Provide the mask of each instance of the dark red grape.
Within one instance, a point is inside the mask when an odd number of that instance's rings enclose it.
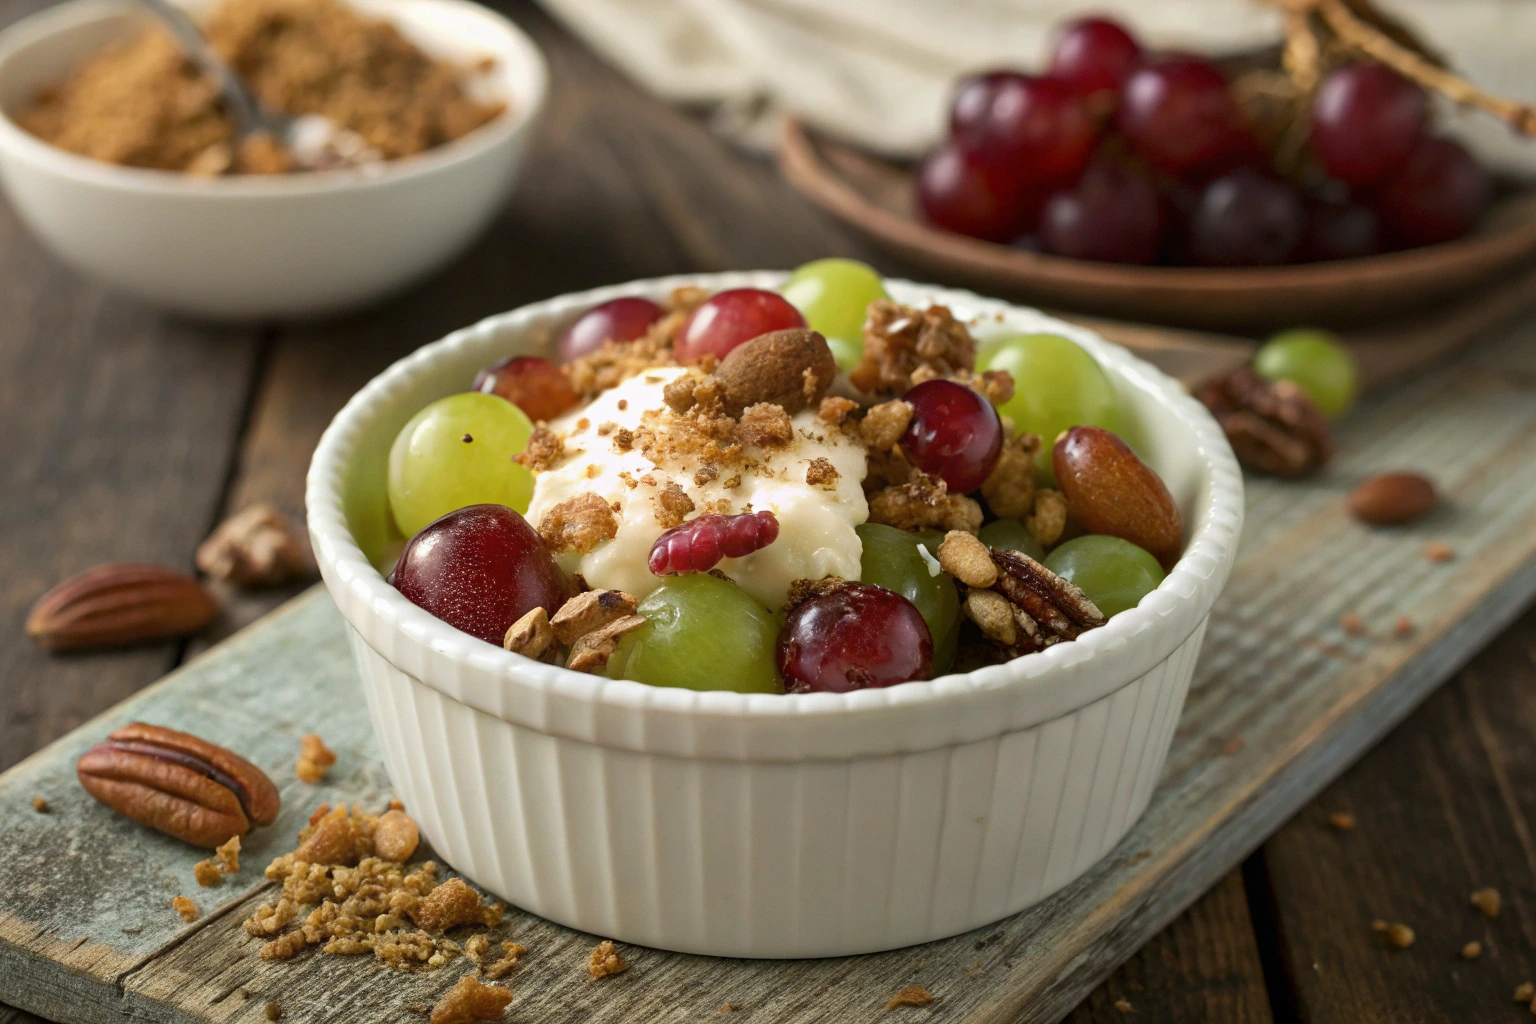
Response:
[[[502,505],[484,504],[460,508],[432,522],[407,542],[390,577],[392,584],[409,600],[458,629],[500,647],[509,627],[537,605],[554,615],[568,596],[568,582],[536,531],[515,511]]]
[[[1195,175],[1224,169],[1249,158],[1256,144],[1228,90],[1225,77],[1215,65],[1194,56],[1171,56],[1136,68],[1124,82],[1116,124],[1132,148],[1151,165],[1175,175]]]
[[[951,493],[966,494],[979,488],[996,463],[1002,444],[1002,426],[998,414],[989,401],[970,388],[947,380],[937,379],[921,383],[907,391],[903,397],[915,411],[900,442],[911,462],[924,472],[943,479]]]
[[[579,404],[580,400],[565,373],[552,362],[538,357],[520,356],[504,360],[481,371],[474,380],[471,390],[497,395],[515,404],[534,422],[551,420]]]
[[[1306,261],[1322,261],[1357,258],[1372,255],[1381,251],[1378,216],[1368,207],[1354,202],[1313,201],[1306,204],[1306,223],[1299,257]]]
[[[737,288],[717,293],[694,310],[679,328],[673,351],[680,361],[690,362],[711,354],[721,359],[738,345],[769,332],[807,326],[803,315],[778,293],[754,288]]]
[[[664,532],[653,544],[648,561],[649,570],[656,576],[709,571],[724,558],[740,558],[766,547],[777,539],[780,525],[772,512],[760,511],[735,515],[705,514]]]
[[[1376,200],[1376,208],[1388,238],[1401,247],[1411,247],[1438,244],[1456,239],[1470,232],[1488,206],[1491,188],[1487,175],[1471,154],[1457,143],[1444,139],[1426,138],[1419,144],[1400,168],[1381,184]]]
[[[1075,258],[1111,262],[1142,264],[1152,263],[1157,254],[1162,224],[1161,204],[1156,188],[1139,174],[1103,161],[1092,163],[1074,189],[1056,193],[1048,201],[1041,219],[1040,236],[1044,251]]]
[[[1403,163],[1422,137],[1427,113],[1427,97],[1422,89],[1390,68],[1376,63],[1361,63],[1342,68],[1328,75],[1316,90],[1312,110],[1311,148],[1327,172],[1347,184],[1358,186],[1377,182]]]
[[[1240,169],[1217,179],[1208,185],[1192,218],[1189,230],[1190,254],[1195,263],[1212,266],[1259,266],[1285,263],[1293,257],[1300,243],[1304,226],[1303,205],[1295,190],[1285,183],[1250,169]]]
[[[623,297],[603,303],[588,310],[567,326],[559,338],[557,349],[561,361],[570,362],[600,348],[606,341],[627,342],[640,338],[653,323],[665,315],[665,310],[657,304],[641,297]]]
[[[951,142],[969,155],[1000,172],[1021,186],[1057,186],[1074,181],[1087,163],[1097,139],[1097,127],[1082,100],[1063,81],[999,70],[962,83],[951,116]]]
[[[1135,38],[1118,22],[1104,17],[1086,17],[1067,22],[1060,30],[1053,49],[1049,70],[1050,75],[1065,82],[1080,95],[1085,96],[1107,90],[1118,90],[1140,59],[1143,51]]]
[[[915,184],[916,199],[926,221],[942,229],[991,241],[1007,242],[1031,228],[1038,211],[1035,199],[1022,193],[1004,173],[992,168],[952,145],[945,144],[929,155],[917,168]]]
[[[851,583],[831,593],[809,599],[790,612],[780,632],[777,653],[778,666],[789,692],[840,692],[891,685],[928,678],[932,669],[933,645],[929,629],[916,607],[902,595],[874,585]]]

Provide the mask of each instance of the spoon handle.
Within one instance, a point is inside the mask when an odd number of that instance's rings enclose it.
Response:
[[[236,124],[237,136],[241,138],[258,131],[271,130],[258,102],[245,83],[210,45],[197,24],[184,10],[167,0],[135,0],[174,34],[198,69],[214,82]]]

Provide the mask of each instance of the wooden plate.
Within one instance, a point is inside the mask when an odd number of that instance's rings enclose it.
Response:
[[[1512,273],[1536,259],[1536,189],[1501,198],[1476,234],[1452,243],[1353,260],[1269,268],[1224,269],[1134,266],[1084,261],[1030,252],[934,229],[914,218],[909,170],[809,133],[798,121],[787,119],[778,150],[781,171],[794,186],[832,214],[900,256],[949,281],[1051,307],[1081,310],[1131,320],[1250,332],[1300,324],[1344,326],[1397,318]]]

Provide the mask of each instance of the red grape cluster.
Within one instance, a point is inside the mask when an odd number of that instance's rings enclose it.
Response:
[[[1343,67],[1326,76],[1315,94],[1307,170],[1289,179],[1273,172],[1269,154],[1247,121],[1221,68],[1197,55],[1149,53],[1121,24],[1096,16],[1068,22],[1057,38],[1046,75],[994,69],[962,80],[953,99],[948,139],[917,166],[914,185],[918,204],[928,222],[954,232],[1065,256],[1106,262],[1254,266],[1350,258],[1453,240],[1474,228],[1490,197],[1487,176],[1469,153],[1456,143],[1428,134],[1428,101],[1423,89],[1381,64],[1361,63]]]

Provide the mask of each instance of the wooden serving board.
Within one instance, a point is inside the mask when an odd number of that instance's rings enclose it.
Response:
[[[888,997],[907,984],[922,984],[936,997],[930,1007],[897,1011],[904,1019],[975,1024],[1057,1021],[1112,969],[1230,869],[1514,617],[1536,592],[1536,323],[1367,405],[1342,425],[1339,457],[1326,474],[1298,484],[1249,479],[1248,518],[1238,567],[1215,612],[1174,746],[1152,805],[1124,842],[1084,878],[1034,909],[955,939],[877,955],[812,961],[732,961],[630,948],[631,971],[597,983],[583,969],[594,938],[513,910],[504,929],[530,950],[510,979],[516,994],[508,1021],[635,1022],[713,1020],[727,1002],[739,1006],[727,1019],[796,1024],[882,1020]],[[269,1000],[281,1004],[284,1021],[406,1022],[468,969],[462,959],[432,974],[396,974],[366,959],[305,955],[290,963],[261,962],[239,921],[269,895],[259,872],[270,857],[291,847],[295,831],[316,803],[345,800],[381,806],[388,795],[337,611],[316,589],[0,776],[0,827],[8,875],[0,891],[0,1000],[64,1022],[260,1021]],[[247,754],[281,782],[285,810],[278,824],[248,837],[242,873],[219,889],[198,889],[191,876],[198,852],[118,818],[91,801],[73,780],[73,760],[112,727],[134,718],[190,729]],[[1362,476],[1398,466],[1423,469],[1438,479],[1449,505],[1411,529],[1369,530],[1348,519],[1342,497]],[[298,735],[319,730],[341,755],[330,781],[310,788],[291,775]],[[180,892],[194,897],[204,917],[183,926],[168,904]],[[1455,558],[1437,563],[1423,554],[1430,541],[1448,544]],[[1346,611],[1359,614],[1367,634],[1351,636],[1339,623]],[[34,796],[49,801],[48,814],[31,809]]]

